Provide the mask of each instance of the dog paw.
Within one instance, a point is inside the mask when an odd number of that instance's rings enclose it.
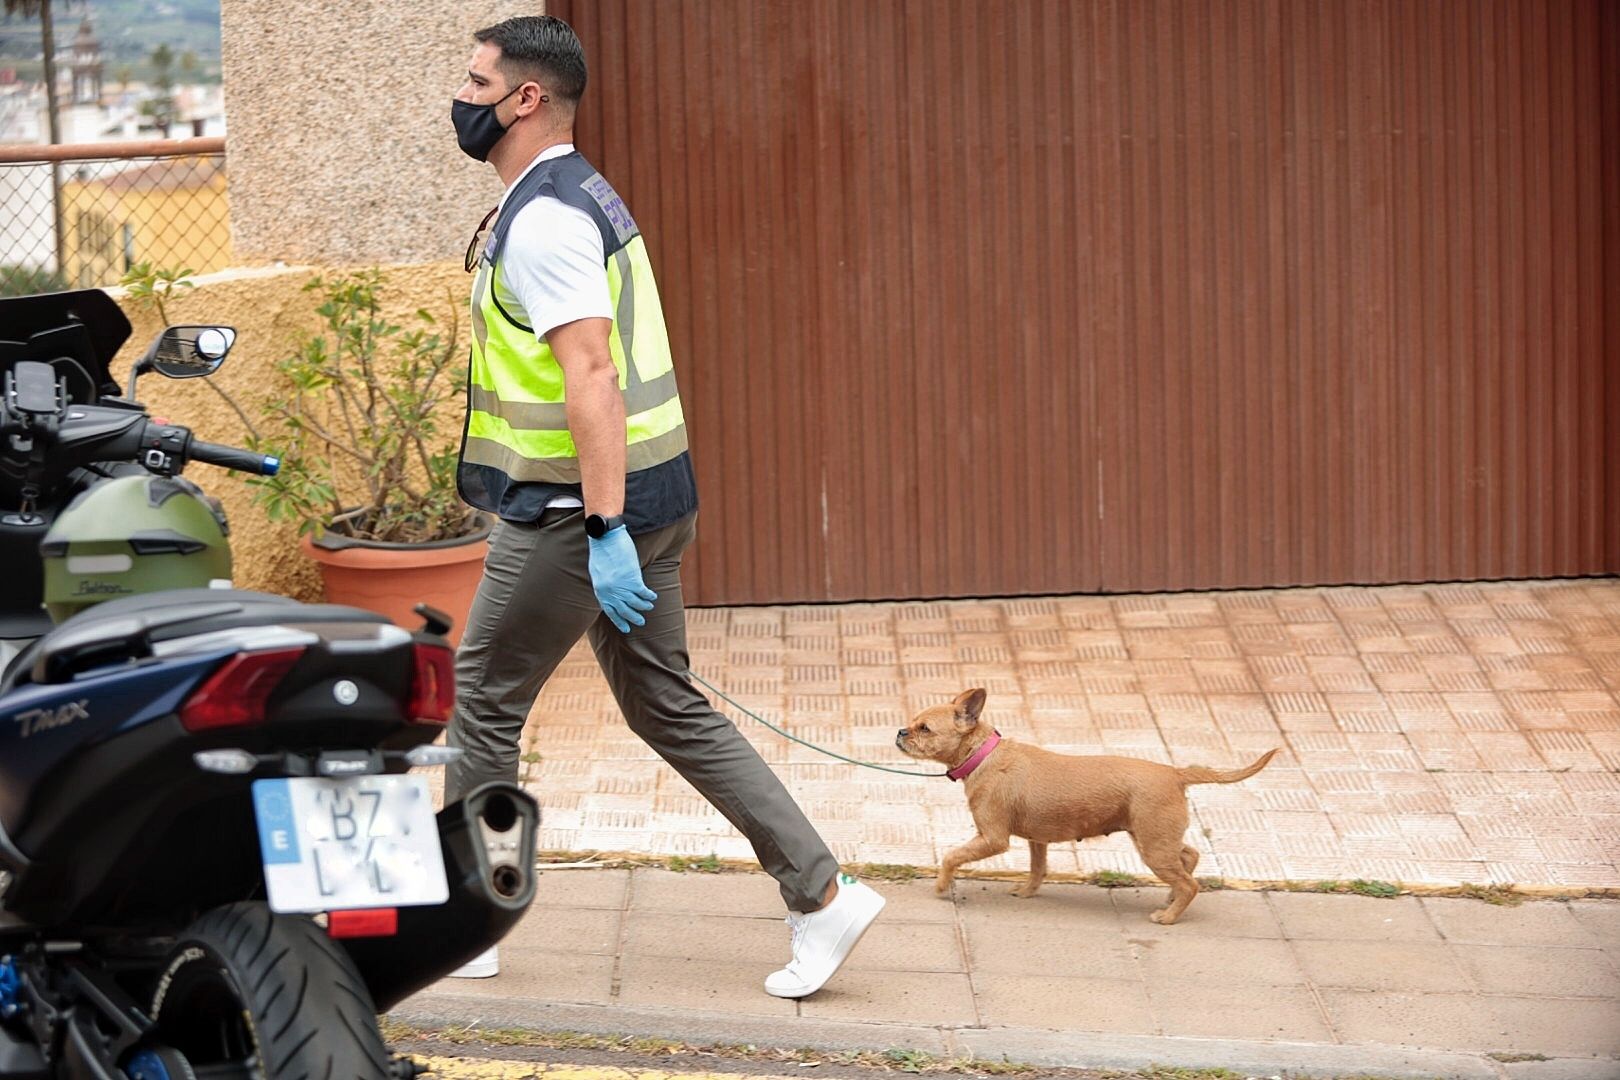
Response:
[[[1170,925],[1174,923],[1176,919],[1167,917],[1168,909],[1161,909],[1153,912],[1149,915],[1150,920],[1157,924],[1166,925]]]
[[[943,877],[936,878],[935,889],[936,894],[942,896],[947,895],[951,890],[952,879],[947,877]]]
[[[1036,890],[1030,889],[1025,886],[1020,885],[1015,887],[1010,890],[1011,895],[1024,899],[1030,898],[1036,895]]]

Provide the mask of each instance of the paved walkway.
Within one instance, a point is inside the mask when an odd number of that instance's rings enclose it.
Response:
[[[1267,770],[1241,785],[1190,788],[1201,874],[1251,881],[1367,878],[1416,884],[1496,883],[1574,888],[1620,885],[1620,580],[701,610],[689,616],[693,668],[748,707],[805,738],[851,756],[913,768],[892,746],[893,733],[913,712],[976,685],[990,690],[989,713],[1004,734],[1063,752],[1123,754],[1176,763],[1236,766],[1277,745],[1284,750]],[[525,779],[545,807],[541,848],[749,858],[744,839],[626,729],[590,654],[582,646],[552,678],[525,734]],[[960,789],[949,782],[854,769],[797,746],[727,709],[797,796],[841,860],[928,866],[973,832]],[[1124,835],[1050,849],[1053,873],[1146,872]],[[985,869],[1022,869],[1028,850],[1017,844]]]
[[[1201,874],[1248,882],[1363,878],[1415,885],[1510,884],[1577,890],[1620,886],[1620,580],[712,610],[691,612],[692,667],[746,705],[800,736],[852,756],[911,767],[892,747],[893,732],[915,711],[976,685],[990,689],[989,713],[1003,733],[1057,750],[1233,767],[1281,746],[1273,765],[1244,784],[1190,788]],[[1050,883],[1035,900],[1015,901],[1004,882],[960,880],[950,900],[934,898],[929,883],[877,884],[891,904],[844,974],[817,996],[798,1005],[764,996],[759,983],[787,954],[775,884],[762,875],[636,870],[548,870],[534,908],[502,948],[503,975],[487,982],[445,982],[405,1004],[404,1017],[791,1046],[908,1047],[946,1055],[1105,1067],[1225,1067],[1250,1073],[1620,1079],[1620,900],[1539,901],[1505,908],[1470,899],[1239,891],[1204,892],[1177,926],[1160,928],[1145,917],[1164,892]],[[542,848],[748,859],[747,843],[626,729],[589,653],[581,649],[554,676],[525,731],[525,780],[544,805]],[[739,726],[778,770],[843,861],[928,866],[973,832],[959,787],[943,780],[894,776],[831,762],[739,716]],[[1050,850],[1053,873],[1146,872],[1122,835]],[[983,869],[1023,870],[1028,850],[1019,844]]]
[[[1175,927],[1153,925],[1146,914],[1162,902],[1163,890],[1050,884],[1033,900],[1015,900],[1002,882],[958,881],[951,899],[935,898],[930,882],[875,883],[889,904],[841,974],[816,996],[799,1003],[767,997],[760,982],[788,952],[775,883],[763,875],[632,870],[548,870],[528,916],[501,945],[502,975],[490,980],[447,980],[404,1004],[395,1015],[416,1022],[656,1035],[692,1041],[841,1049],[902,1047],[942,1055],[1123,1069],[1158,1065],[1343,1076],[1506,1077],[1615,1080],[1620,1067],[1620,900],[1535,901],[1508,908],[1465,899],[1224,891],[1203,893]],[[1502,1058],[1551,1058],[1508,1065]]]

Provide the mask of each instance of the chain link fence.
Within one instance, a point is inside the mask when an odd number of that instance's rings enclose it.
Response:
[[[0,147],[0,286],[0,297],[116,284],[128,269],[140,264],[201,274],[230,265],[231,252],[224,142],[220,137],[120,145]]]

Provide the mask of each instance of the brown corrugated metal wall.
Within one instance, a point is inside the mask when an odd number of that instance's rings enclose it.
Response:
[[[1600,137],[1602,222],[1602,264],[1603,354],[1598,363],[1606,376],[1604,401],[1605,437],[1602,451],[1608,472],[1600,485],[1606,502],[1606,527],[1603,531],[1607,572],[1620,570],[1620,209],[1620,137],[1620,3],[1601,4],[1599,23],[1599,91],[1602,104],[1602,120]]]
[[[738,603],[1550,576],[1620,571],[1620,254],[1620,127],[1616,5],[1597,0],[967,2],[948,0],[551,0],[585,39],[592,75],[577,140],[628,201],[649,240],[671,327],[705,503],[688,601]]]

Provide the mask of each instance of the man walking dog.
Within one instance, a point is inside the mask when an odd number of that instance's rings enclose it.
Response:
[[[468,250],[474,337],[466,428],[457,477],[463,499],[497,517],[482,578],[457,658],[458,701],[448,738],[466,753],[448,772],[447,797],[453,800],[484,781],[516,778],[521,731],[544,682],[583,634],[588,638],[629,725],[746,836],[790,909],[791,960],[764,982],[767,993],[792,999],[814,993],[834,974],[884,905],[879,894],[845,874],[785,788],[738,731],[689,683],[680,561],[695,535],[697,496],[669,343],[651,264],[635,220],[609,183],[573,147],[573,121],[586,81],[585,55],[572,29],[558,18],[517,17],[479,31],[468,71],[451,109],[462,151],[495,167],[506,187],[481,252]],[[466,977],[494,975],[499,963],[493,949],[455,974]]]

